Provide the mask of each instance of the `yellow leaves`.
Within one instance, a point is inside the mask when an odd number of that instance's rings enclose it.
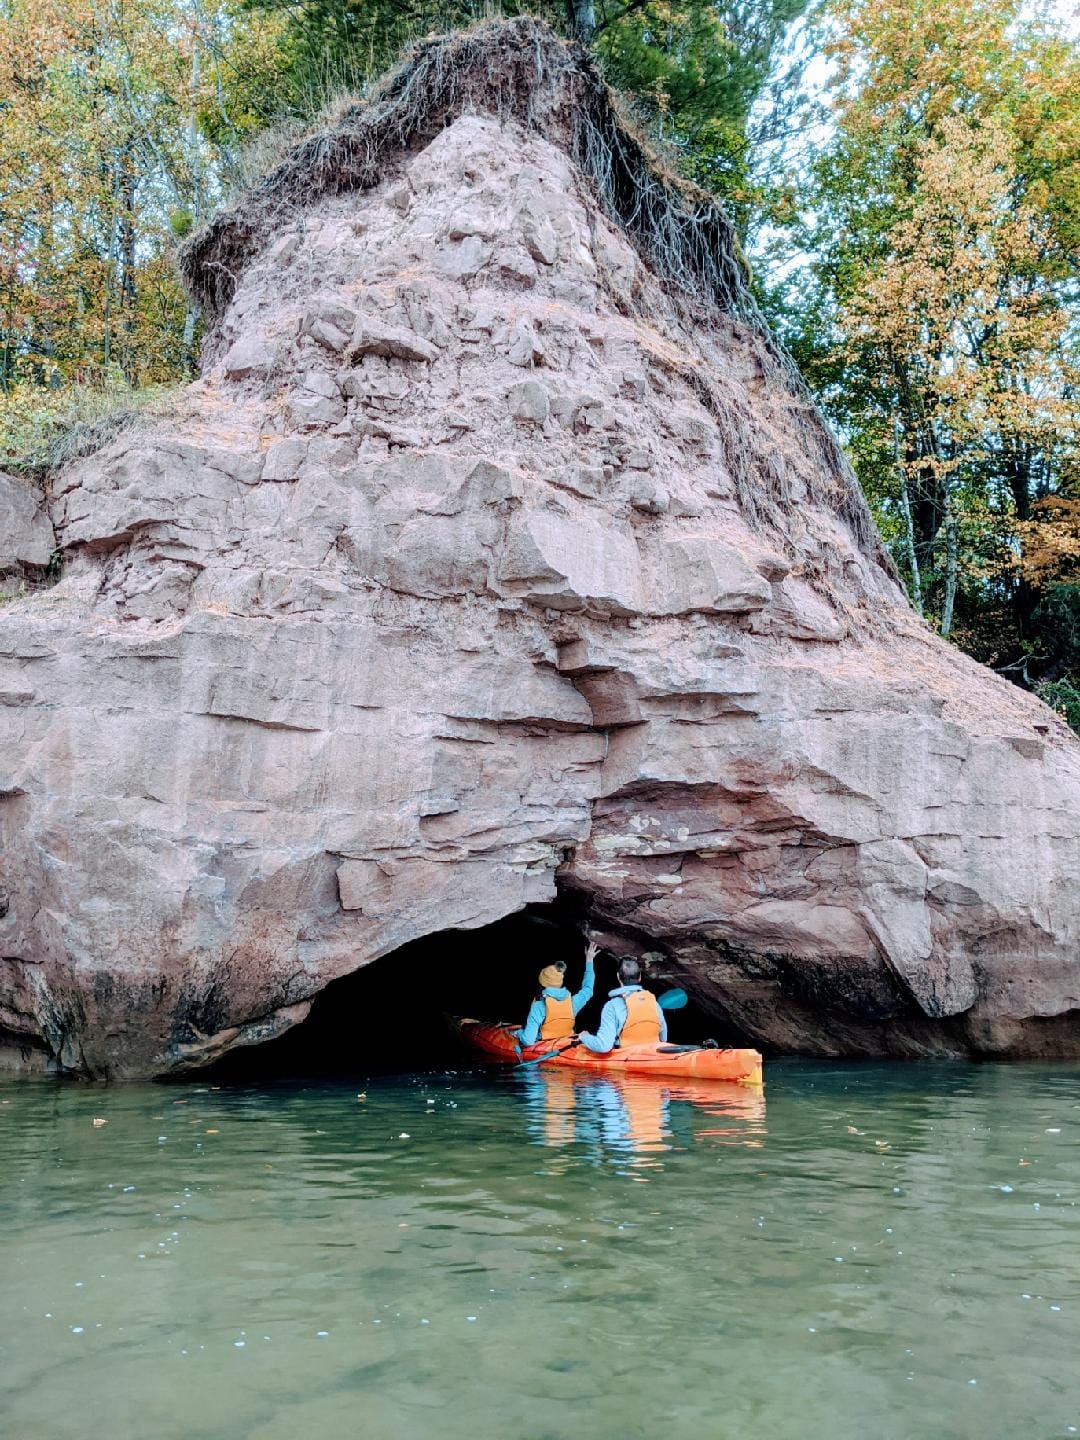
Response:
[[[19,80],[26,81],[33,75],[52,64],[71,47],[78,35],[90,25],[92,18],[92,7],[83,0],[9,0],[0,16],[0,96],[7,92],[11,83]]]
[[[1024,578],[1037,587],[1080,579],[1080,500],[1054,496],[1042,500],[1034,507],[1035,513],[1031,520],[1018,522],[1016,527],[1022,547],[1019,569]]]
[[[1002,276],[1000,249],[1016,250],[1029,223],[1027,213],[1012,206],[1008,191],[1013,170],[1010,141],[996,122],[978,125],[954,117],[911,149],[912,197],[889,233],[889,257],[852,296],[851,309],[862,321],[897,341],[936,354],[949,346],[957,324],[984,326],[997,305]]]
[[[1080,47],[1065,41],[1018,0],[828,0],[837,80],[833,92],[834,135],[819,165],[814,203],[838,335],[832,370],[845,381],[833,402],[849,419],[860,476],[886,496],[901,537],[906,523],[919,547],[921,596],[933,607],[940,601],[945,573],[960,579],[968,608],[980,591],[1003,610],[1023,579],[1037,590],[1080,575],[1080,472],[1080,328],[1076,308],[1075,257],[1080,249]],[[1028,513],[1033,496],[1055,494]]]
[[[1046,251],[1047,222],[1027,198],[1020,199],[1018,142],[1001,117],[949,117],[908,145],[910,192],[887,234],[887,256],[859,276],[840,309],[848,359],[876,365],[886,386],[900,374],[917,393],[916,410],[929,417],[946,444],[924,447],[912,465],[923,475],[957,473],[989,444],[1070,445],[1080,444],[1080,419],[1071,400],[1080,377],[1078,358],[1068,347],[1069,311],[1050,279],[1040,279],[1039,264]]]
[[[840,106],[844,124],[856,124],[874,115],[879,122],[897,116],[932,126],[953,112],[973,93],[993,98],[1019,86],[1024,78],[1023,62],[1012,36],[1020,7],[1011,0],[926,0],[916,5],[907,0],[833,0],[830,10],[841,31],[831,48],[839,63],[839,82],[845,91]]]
[[[203,213],[214,202],[211,146],[201,138],[200,121],[212,108],[219,131],[228,130],[222,87],[223,37],[273,28],[235,15],[229,0],[6,0],[0,7],[0,190],[4,203],[4,224],[0,228],[0,345],[19,376],[110,386],[117,365],[130,383],[158,383],[175,378],[183,367],[186,303],[170,262],[175,240],[168,223],[169,212]]]

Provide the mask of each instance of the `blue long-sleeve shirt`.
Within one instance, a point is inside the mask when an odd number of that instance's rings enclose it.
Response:
[[[543,996],[559,1000],[571,999],[573,1014],[575,1018],[592,997],[594,985],[594,966],[587,961],[579,990],[571,996],[567,987],[546,987],[542,992],[542,996],[532,1003],[524,1026],[515,1037],[523,1047],[537,1043],[546,1015],[546,1009]]]
[[[587,1049],[599,1053],[605,1053],[615,1048],[627,1019],[627,1007],[623,995],[644,989],[639,985],[628,985],[611,990],[602,1011],[600,1023],[595,1034],[583,1033],[578,1038]],[[667,1027],[664,1012],[660,1009],[660,1042],[667,1042]]]

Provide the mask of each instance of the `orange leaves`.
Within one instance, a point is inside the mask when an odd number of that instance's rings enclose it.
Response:
[[[983,122],[949,116],[931,135],[922,136],[910,146],[910,196],[888,233],[888,255],[876,266],[866,270],[845,303],[844,317],[850,333],[859,344],[871,340],[902,356],[963,421],[964,408],[974,403],[980,413],[969,418],[982,424],[987,390],[995,387],[988,349],[1011,345],[1026,314],[1023,292],[1012,285],[1012,277],[1036,261],[1031,236],[1038,228],[1038,217],[1013,201],[1011,191],[1016,169],[1012,140],[996,117]]]
[[[0,17],[0,94],[6,93],[11,86],[30,86],[38,74],[71,49],[77,37],[91,22],[93,7],[85,0],[9,0]]]
[[[855,169],[846,181],[855,200],[849,204],[856,225],[874,222],[847,273],[840,301],[841,359],[874,369],[873,381],[887,393],[902,391],[908,416],[931,417],[936,443],[915,445],[921,470],[968,469],[997,450],[1026,446],[1072,455],[1080,448],[1080,416],[1072,397],[1080,391],[1080,360],[1069,285],[1070,259],[1080,235],[1080,60],[1077,49],[1022,19],[1017,0],[833,0],[833,50],[840,60],[837,154]]]
[[[1025,579],[1039,589],[1051,583],[1066,583],[1080,581],[1080,500],[1053,496],[1040,501],[1034,508],[1034,518],[1016,525],[1022,544],[1020,569]]]
[[[880,126],[891,115],[902,114],[908,122],[933,127],[976,95],[989,104],[1016,90],[1024,75],[1024,61],[1011,35],[1022,9],[1014,0],[869,0],[835,0],[831,8],[840,25],[831,48],[839,63],[842,124],[858,124],[873,117]]]
[[[879,497],[901,558],[930,613],[952,614],[954,598],[969,614],[1014,606],[1015,646],[1029,643],[1033,592],[1080,576],[1080,499],[1080,332],[1074,261],[1080,249],[1080,48],[1019,0],[829,0],[835,73],[832,108],[835,129],[818,163],[810,206],[822,259],[824,314],[838,336],[823,368],[865,486]]]

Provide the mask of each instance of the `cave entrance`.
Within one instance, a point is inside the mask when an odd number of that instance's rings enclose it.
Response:
[[[583,910],[572,896],[563,895],[550,903],[533,905],[480,929],[439,931],[400,948],[331,983],[316,996],[307,1019],[273,1042],[233,1051],[199,1076],[221,1082],[256,1082],[310,1078],[362,1080],[371,1075],[466,1068],[479,1063],[474,1052],[463,1050],[445,1019],[449,1014],[524,1021],[540,968],[558,958],[568,962],[568,982],[575,989],[580,981],[586,942],[582,930]],[[595,1029],[607,991],[616,984],[614,956],[602,951],[597,961],[595,996],[578,1018],[580,1029]],[[684,1042],[711,1033],[703,1016],[692,1006],[668,1016],[670,1039]],[[656,980],[652,988],[663,991],[665,982]]]
[[[566,959],[574,982],[580,977],[585,943],[580,927],[581,912],[567,896],[550,903],[533,905],[479,929],[440,931],[416,940],[327,985],[315,998],[307,1019],[273,1042],[230,1052],[207,1072],[217,1080],[259,1080],[311,1076],[362,1078],[371,1074],[440,1069],[470,1063],[445,1020],[449,1013],[487,1019],[524,1019],[540,967],[554,959]]]

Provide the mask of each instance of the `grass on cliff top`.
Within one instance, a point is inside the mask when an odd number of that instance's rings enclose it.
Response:
[[[70,462],[97,452],[117,436],[146,420],[167,414],[174,408],[180,387],[163,385],[134,389],[121,384],[105,387],[71,384],[54,389],[22,383],[0,394],[0,469],[38,482]]]

